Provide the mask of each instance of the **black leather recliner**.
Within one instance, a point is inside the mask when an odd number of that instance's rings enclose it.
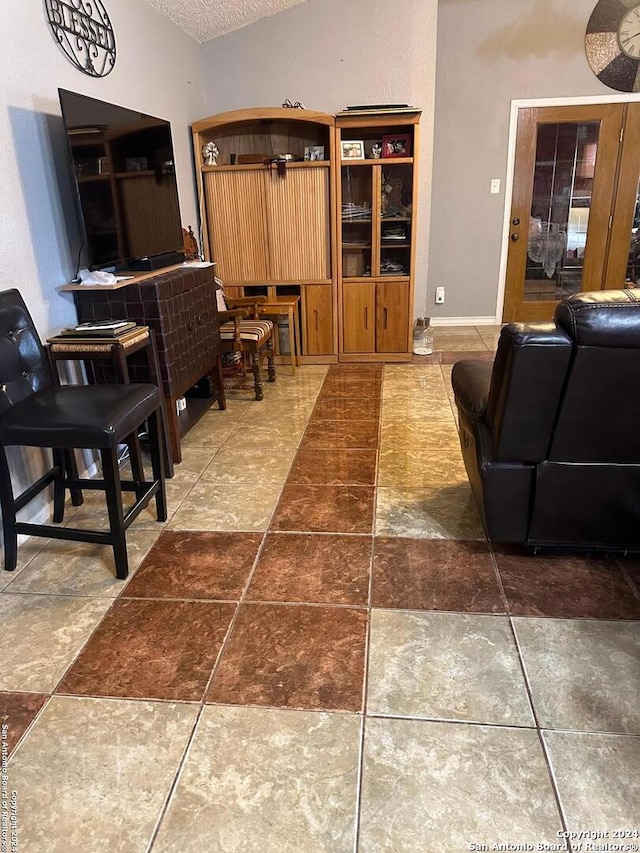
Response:
[[[502,329],[494,363],[465,359],[454,364],[452,382],[459,415],[462,452],[470,483],[490,540],[498,542],[522,543],[534,547],[562,547],[578,549],[640,552],[640,289],[578,293],[557,305],[554,323],[510,324]]]

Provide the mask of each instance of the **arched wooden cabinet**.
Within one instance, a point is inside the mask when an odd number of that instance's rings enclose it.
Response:
[[[283,108],[258,108],[222,113],[197,122],[192,126],[205,256],[217,262],[216,271],[230,296],[265,295],[272,301],[299,296],[303,362],[411,359],[413,263],[393,264],[397,256],[414,257],[408,236],[387,248],[384,237],[394,238],[392,232],[381,224],[385,213],[380,185],[384,176],[413,172],[414,152],[403,158],[371,161],[371,146],[387,132],[416,145],[419,110],[408,116],[368,116],[342,118],[311,110]],[[371,190],[369,223],[375,254],[370,269],[348,269],[344,259],[350,234],[344,227],[345,163],[342,158],[342,143],[353,133],[364,139],[362,167],[355,178],[367,177]],[[364,286],[375,291],[370,313],[354,299],[358,277]],[[208,165],[203,148],[213,141],[217,149],[216,165]],[[406,225],[403,234],[409,235],[415,228],[415,189],[409,190],[408,208],[413,204],[413,226]],[[379,330],[368,335],[356,329],[361,314],[367,317],[367,328]],[[348,289],[343,286],[343,278],[351,278]],[[382,281],[373,281],[396,271]]]
[[[216,272],[230,295],[266,294],[270,301],[300,295],[302,358],[306,362],[334,360],[337,353],[334,238],[334,116],[308,110],[281,108],[265,108],[227,112],[193,124],[194,149],[199,179],[205,257],[217,261]],[[213,141],[218,149],[217,166],[206,166],[202,147]],[[271,161],[284,154],[293,156],[279,167]]]

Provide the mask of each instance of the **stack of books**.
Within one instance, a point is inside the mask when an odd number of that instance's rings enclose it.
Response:
[[[136,323],[131,321],[123,320],[96,320],[94,321],[82,323],[74,327],[64,329],[59,333],[59,337],[80,338],[109,338],[113,337],[118,338],[136,328]]]
[[[53,338],[48,339],[49,343],[54,344],[58,349],[62,344],[75,345],[89,345],[93,344],[118,343],[124,346],[130,345],[137,340],[148,336],[148,326],[138,326],[135,322],[124,320],[96,320],[80,324],[74,327],[64,329]]]

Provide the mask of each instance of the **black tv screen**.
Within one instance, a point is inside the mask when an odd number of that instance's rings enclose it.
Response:
[[[182,251],[183,239],[170,123],[165,120],[59,88],[62,115],[70,147],[84,236],[88,268],[143,269],[148,259],[168,253]]]

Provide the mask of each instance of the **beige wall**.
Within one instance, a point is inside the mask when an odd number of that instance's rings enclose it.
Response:
[[[116,35],[118,57],[114,71],[104,78],[92,79],[75,68],[56,45],[46,19],[43,3],[20,0],[2,0],[0,7],[0,138],[1,210],[3,221],[0,239],[0,286],[19,286],[43,336],[75,318],[71,300],[56,293],[56,288],[71,278],[78,247],[78,234],[73,232],[75,204],[72,194],[57,89],[61,87],[172,120],[183,222],[196,224],[196,214],[189,125],[203,110],[203,90],[200,45],[141,0],[111,0],[107,5]]]
[[[432,214],[429,260],[428,312],[437,318],[494,316],[496,309],[504,211],[510,109],[511,99],[572,97],[618,93],[602,85],[590,69],[584,53],[584,34],[596,0],[439,0]],[[445,286],[447,299],[443,306],[434,306],[434,287]],[[501,179],[500,195],[490,195],[491,178]]]
[[[307,108],[334,113],[349,105],[372,103],[407,103],[422,108],[420,164],[420,196],[415,314],[424,315],[428,260],[428,244],[434,97],[437,0],[401,0],[393,4],[385,0],[310,0],[238,31],[212,40],[203,46],[207,114],[254,106],[280,106],[286,98],[304,103]]]
[[[0,7],[0,187],[0,290],[16,286],[22,293],[43,338],[76,319],[70,294],[58,295],[57,288],[72,278],[80,241],[57,90],[58,86],[166,118],[172,122],[183,223],[197,224],[189,125],[204,109],[200,45],[141,0],[109,0],[108,7],[116,35],[118,57],[115,69],[106,78],[94,79],[80,72],[67,60],[54,41],[45,17],[42,1],[2,0]],[[41,469],[42,461],[39,453],[15,453],[14,472],[21,486]]]

